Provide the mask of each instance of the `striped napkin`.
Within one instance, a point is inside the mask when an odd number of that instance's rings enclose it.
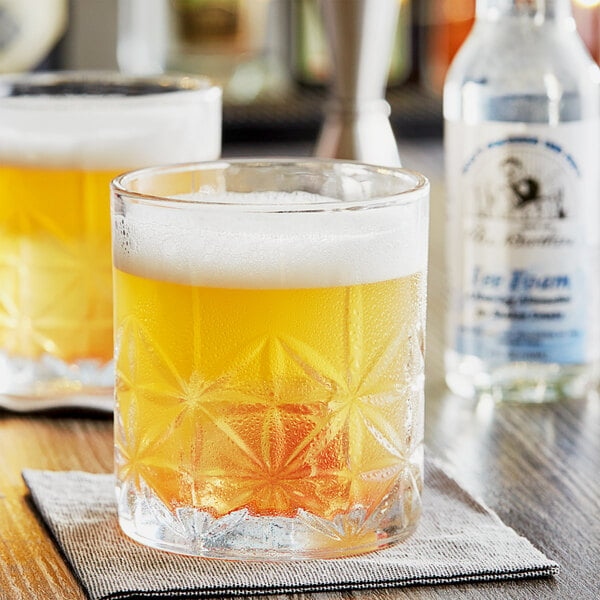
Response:
[[[530,542],[502,523],[496,514],[478,502],[454,481],[435,460],[428,459],[426,463],[426,487],[423,497],[423,515],[417,531],[408,541],[377,552],[342,559],[282,562],[252,562],[213,560],[175,555],[142,546],[126,538],[118,526],[113,475],[26,470],[23,475],[37,509],[91,600],[119,600],[147,598],[194,598],[323,591],[518,579],[551,576],[558,572],[559,567],[532,546]]]

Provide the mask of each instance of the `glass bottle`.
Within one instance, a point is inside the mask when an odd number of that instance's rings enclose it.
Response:
[[[487,395],[497,400],[543,402],[584,394],[598,383],[600,348],[600,272],[599,268],[600,190],[600,72],[577,35],[569,0],[478,0],[476,24],[450,69],[444,89],[445,140],[447,179],[447,246],[449,286],[446,363],[446,380],[451,390],[461,395]]]
[[[598,64],[600,61],[600,0],[572,0],[573,13],[578,31],[581,37],[593,58]]]
[[[473,25],[475,16],[475,0],[428,0],[417,5],[420,12],[419,17],[422,29],[423,59],[422,64],[423,78],[427,87],[437,95],[441,95],[448,69],[453,59],[468,35]]]
[[[286,67],[287,3],[283,0],[119,0],[118,62],[121,70],[131,74],[154,74],[162,72],[195,73],[209,76],[214,83],[222,87],[225,103],[245,105],[279,96],[287,91],[289,78]]]

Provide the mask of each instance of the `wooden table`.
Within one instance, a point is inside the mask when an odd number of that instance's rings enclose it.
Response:
[[[497,512],[501,519],[562,566],[557,578],[513,582],[404,588],[347,593],[300,594],[296,596],[320,600],[336,600],[344,598],[408,599],[556,599],[599,600],[600,592],[600,400],[596,397],[544,406],[495,405],[491,403],[462,400],[446,393],[442,380],[443,254],[443,215],[441,186],[435,183],[432,194],[431,264],[430,269],[427,375],[426,443],[430,452],[445,459],[460,482]],[[0,412],[0,600],[82,600],[86,597],[30,505],[20,474],[24,468],[60,470],[78,469],[93,472],[112,471],[112,420],[108,416],[75,414],[18,416]],[[420,169],[439,181],[440,145],[416,145],[405,148],[405,165]]]

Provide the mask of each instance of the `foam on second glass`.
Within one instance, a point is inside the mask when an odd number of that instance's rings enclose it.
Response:
[[[199,160],[213,159],[220,154],[220,102],[218,92],[212,89],[186,90],[138,96],[96,95],[51,96],[39,95],[0,98],[0,164],[19,166],[41,166],[45,168],[124,171],[145,166]],[[200,129],[205,133],[201,137],[196,134]]]
[[[114,260],[117,268],[132,274],[153,279],[198,286],[261,289],[323,287],[369,283],[397,278],[425,271],[427,257],[418,236],[424,235],[426,217],[419,202],[374,209],[281,212],[285,205],[315,204],[315,209],[329,199],[303,192],[264,192],[249,194],[225,194],[210,197],[211,202],[236,203],[230,206],[209,206],[206,201],[168,208],[139,204],[128,207],[127,218],[116,215]],[[280,212],[255,210],[257,205],[278,205]],[[241,195],[248,209],[241,207]]]

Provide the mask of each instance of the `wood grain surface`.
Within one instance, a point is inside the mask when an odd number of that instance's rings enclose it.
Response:
[[[555,578],[511,582],[417,587],[337,593],[281,595],[270,598],[318,600],[365,599],[381,600],[416,599],[554,599],[599,600],[600,596],[600,403],[598,396],[542,406],[497,405],[460,399],[446,392],[442,380],[444,289],[443,246],[443,196],[440,182],[441,146],[437,143],[404,146],[404,165],[424,171],[433,178],[427,365],[426,441],[429,453],[444,459],[458,481],[498,513],[499,517],[561,566],[561,573]],[[80,413],[20,416],[0,411],[0,600],[85,600],[85,596],[29,502],[20,473],[24,468],[105,472],[112,471],[112,418]]]

